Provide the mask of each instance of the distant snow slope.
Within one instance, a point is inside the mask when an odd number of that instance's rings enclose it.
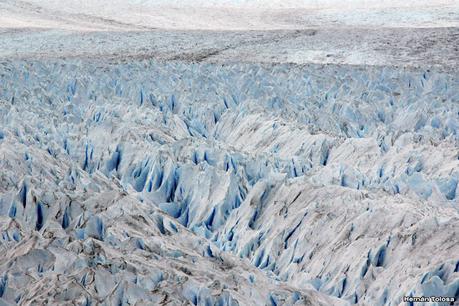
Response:
[[[154,28],[167,29],[245,30],[300,29],[315,27],[358,26],[413,27],[445,27],[458,25],[459,0],[429,1],[323,1],[173,1],[124,1],[119,0],[107,2],[101,1],[80,1],[68,0],[56,1],[29,0],[25,1],[3,0],[0,3],[0,27],[32,27],[83,30],[143,30]]]
[[[282,2],[260,1],[235,2],[231,1],[198,2],[184,1],[171,2],[161,1],[76,1],[0,0],[0,57],[12,58],[41,57],[117,57],[175,59],[198,61],[325,63],[361,65],[424,66],[436,66],[453,69],[459,62],[459,1],[345,1],[339,5],[335,2],[311,1]]]
[[[190,31],[156,30],[152,31],[118,32],[113,31],[82,33],[54,30],[5,29],[0,35],[0,58],[9,59],[102,58],[115,61],[124,60],[149,59],[191,62],[226,63],[242,62],[257,63],[290,63],[343,64],[377,66],[410,67],[435,67],[442,70],[459,70],[459,28],[434,28],[420,29],[398,28],[379,29],[351,28],[330,28],[324,29],[269,31]]]

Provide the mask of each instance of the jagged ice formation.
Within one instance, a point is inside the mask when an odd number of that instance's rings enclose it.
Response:
[[[132,60],[126,63],[120,61],[43,59],[4,61],[0,67],[0,219],[1,233],[0,304],[75,303],[86,305],[180,304],[185,301],[195,305],[398,305],[404,295],[443,295],[459,298],[459,185],[459,78],[453,71],[430,69],[320,65],[197,63],[178,61]]]

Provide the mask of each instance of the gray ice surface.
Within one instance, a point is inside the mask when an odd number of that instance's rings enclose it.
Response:
[[[335,9],[306,8],[315,1],[262,2],[225,2],[224,8],[216,1],[192,6],[185,0],[176,1],[174,8],[159,1],[31,1],[0,1],[0,305],[404,305],[403,296],[443,296],[459,298],[459,101],[458,2],[440,0],[431,5],[415,0],[412,7],[391,0],[380,5],[375,1],[354,1],[360,8],[340,8],[335,0],[326,0],[322,5],[336,5]]]

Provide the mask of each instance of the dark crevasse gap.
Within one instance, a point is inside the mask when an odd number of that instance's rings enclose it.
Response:
[[[36,206],[36,222],[35,229],[38,231],[40,231],[44,224],[45,218],[44,213],[45,213],[43,204],[41,203],[37,203]]]
[[[64,211],[63,217],[62,218],[62,222],[61,224],[63,229],[67,229],[69,227],[71,219],[70,221],[70,218],[68,208],[67,206]]]

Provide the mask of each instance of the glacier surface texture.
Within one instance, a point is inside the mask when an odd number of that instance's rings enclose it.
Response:
[[[0,0],[0,305],[210,305],[419,306],[412,302],[403,302],[403,297],[441,296],[459,299],[459,14],[459,2],[446,0],[401,2],[397,0],[313,1],[306,0],[264,1],[115,0],[111,1],[31,0]],[[431,302],[422,305],[445,306],[450,304]]]
[[[458,78],[455,74],[425,70],[323,66],[182,63],[146,61],[107,64],[93,60],[43,60],[6,62],[1,67],[1,193],[0,204],[2,248],[0,294],[4,303],[37,303],[75,301],[88,304],[178,303],[185,300],[196,305],[282,305],[287,304],[338,305],[343,304],[396,305],[405,294],[459,296],[458,196],[459,164],[458,150],[459,132]]]

